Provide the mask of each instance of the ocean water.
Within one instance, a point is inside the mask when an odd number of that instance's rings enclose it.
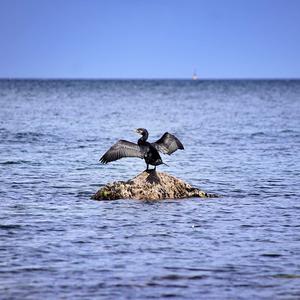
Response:
[[[0,80],[0,299],[284,299],[300,299],[300,81],[200,81],[160,80],[138,81],[14,80]],[[89,199],[102,185],[115,180],[127,180],[145,169],[143,160],[131,158],[104,165],[98,163],[100,156],[119,138],[136,141],[138,137],[132,130],[142,126],[149,130],[151,140],[156,140],[166,131],[173,133],[182,141],[186,149],[162,158],[170,167],[159,165],[158,169],[176,176],[203,190],[220,194],[222,198],[155,201],[120,200],[99,202]]]

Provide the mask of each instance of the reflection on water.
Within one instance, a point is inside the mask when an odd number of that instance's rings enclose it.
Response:
[[[97,299],[144,298],[162,299],[171,297],[181,299],[300,299],[300,240],[299,201],[300,89],[300,81],[0,81],[0,197],[0,295],[6,299],[45,298]],[[151,140],[157,140],[166,130],[173,133],[184,143],[185,149],[163,159],[170,167],[160,166],[160,170],[166,171],[204,190],[223,194],[222,198],[204,200],[200,199],[170,200],[159,202],[125,200],[102,202],[91,201],[90,196],[102,185],[109,181],[130,179],[145,168],[144,161],[136,159],[125,159],[103,166],[98,163],[100,156],[119,138],[135,141],[137,137],[131,130],[143,126],[149,130]]]

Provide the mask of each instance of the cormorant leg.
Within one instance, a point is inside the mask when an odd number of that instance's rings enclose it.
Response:
[[[149,169],[149,164],[147,164],[147,168],[146,171],[150,170]]]
[[[154,170],[156,170],[156,166],[155,164]]]

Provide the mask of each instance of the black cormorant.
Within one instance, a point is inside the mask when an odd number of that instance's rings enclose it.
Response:
[[[100,162],[104,164],[113,161],[120,159],[124,157],[137,157],[145,160],[147,167],[147,171],[149,168],[149,164],[154,166],[154,171],[157,165],[164,164],[162,160],[158,151],[170,155],[178,149],[184,149],[182,143],[173,135],[167,132],[163,134],[163,135],[160,139],[153,143],[147,142],[148,136],[148,131],[143,128],[139,128],[135,131],[139,134],[142,135],[137,144],[124,140],[120,140],[115,144],[100,158]]]

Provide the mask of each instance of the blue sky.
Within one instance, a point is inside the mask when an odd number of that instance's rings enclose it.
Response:
[[[195,67],[200,78],[300,78],[300,0],[105,0],[0,0],[0,77],[21,78],[190,78]]]

